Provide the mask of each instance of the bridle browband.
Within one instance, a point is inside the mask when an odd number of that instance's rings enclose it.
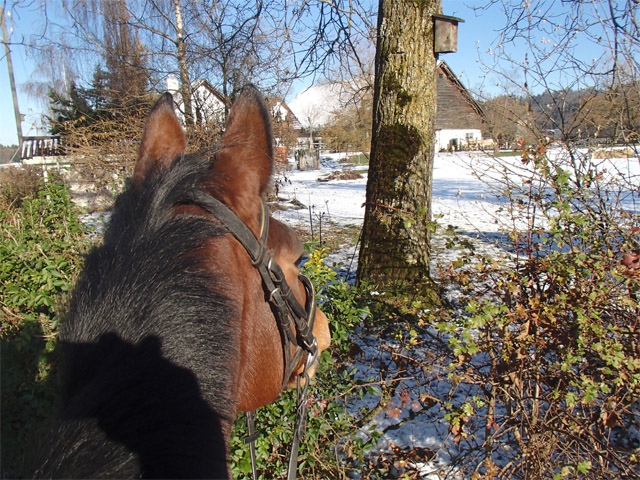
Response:
[[[240,243],[250,256],[252,264],[260,274],[265,291],[266,299],[271,305],[283,339],[285,365],[281,391],[283,390],[303,355],[308,353],[303,372],[297,376],[297,401],[295,426],[289,461],[287,479],[292,480],[296,477],[298,449],[305,432],[309,378],[308,368],[316,361],[318,354],[317,340],[313,334],[316,306],[315,290],[310,280],[304,274],[299,274],[299,279],[304,286],[307,296],[304,308],[299,304],[286,280],[283,270],[268,253],[267,244],[269,229],[269,212],[265,203],[261,202],[260,219],[260,234],[258,239],[248,226],[228,207],[221,201],[200,190],[193,190],[187,194],[185,200],[202,208],[216,217]],[[255,441],[254,412],[246,412],[248,435],[244,442],[250,444],[250,449],[253,479],[256,480]],[[296,347],[292,356],[290,345]],[[296,325],[294,331],[292,321]]]

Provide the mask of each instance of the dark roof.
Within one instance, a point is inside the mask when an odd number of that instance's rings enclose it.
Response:
[[[436,120],[436,130],[456,128],[476,128],[481,129],[486,117],[484,112],[481,107],[444,61],[438,61],[438,75],[436,79],[438,108]]]

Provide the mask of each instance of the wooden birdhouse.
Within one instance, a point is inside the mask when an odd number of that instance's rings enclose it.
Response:
[[[433,15],[434,21],[434,53],[455,53],[457,49],[458,23],[465,21],[456,17],[441,15]]]

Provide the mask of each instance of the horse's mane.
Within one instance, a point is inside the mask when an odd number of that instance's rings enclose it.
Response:
[[[219,291],[224,273],[215,276],[202,269],[196,253],[210,237],[222,235],[224,229],[205,217],[192,215],[172,215],[172,208],[194,188],[210,167],[210,161],[188,155],[173,163],[167,172],[152,172],[141,186],[133,184],[118,198],[101,246],[95,248],[87,255],[85,268],[72,295],[69,317],[60,326],[60,341],[65,369],[62,380],[61,422],[56,428],[48,459],[36,474],[45,476],[117,477],[170,475],[184,478],[227,474],[226,458],[212,458],[209,465],[192,462],[192,458],[203,458],[202,452],[225,452],[224,438],[220,431],[220,420],[233,421],[234,407],[231,403],[231,366],[237,354],[235,344],[238,315]],[[199,385],[205,385],[208,395],[201,391]]]

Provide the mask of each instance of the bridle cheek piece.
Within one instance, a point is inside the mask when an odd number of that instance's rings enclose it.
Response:
[[[298,278],[305,288],[306,300],[304,307],[299,304],[286,280],[284,273],[276,261],[269,255],[266,247],[269,230],[269,212],[265,202],[261,203],[260,230],[259,240],[245,223],[223,203],[210,195],[200,190],[192,190],[180,203],[188,203],[197,205],[216,217],[243,246],[249,255],[253,265],[260,273],[265,292],[266,301],[271,305],[282,336],[285,365],[281,390],[282,392],[305,352],[307,356],[303,371],[297,375],[297,401],[295,426],[289,461],[287,478],[292,480],[296,477],[298,449],[305,432],[308,403],[309,370],[318,358],[319,352],[317,340],[313,333],[315,323],[316,299],[314,287],[307,276],[300,274]],[[255,439],[254,412],[246,412],[246,419],[248,434],[244,441],[250,445],[250,449],[253,479],[256,480]],[[294,348],[294,353],[291,352],[291,344]],[[294,331],[292,320],[295,325]]]

